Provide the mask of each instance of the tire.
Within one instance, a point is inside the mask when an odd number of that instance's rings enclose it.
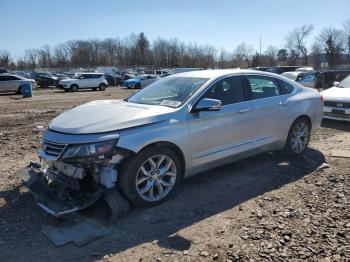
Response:
[[[99,85],[99,90],[101,91],[105,91],[106,87],[106,85],[102,83],[102,84]]]
[[[179,158],[172,150],[166,147],[151,147],[143,150],[129,159],[122,168],[120,176],[120,188],[122,192],[133,204],[140,206],[154,206],[166,200],[174,191],[180,182],[182,176],[181,171],[182,170]],[[152,163],[154,167],[152,170]]]
[[[70,89],[64,89],[65,93],[66,92],[70,91]]]
[[[290,156],[297,156],[303,153],[306,149],[308,145],[310,139],[310,135],[311,127],[310,122],[305,118],[301,117],[301,118],[296,119],[293,123],[288,133],[288,135],[284,150],[285,153]]]
[[[70,90],[73,92],[77,92],[79,88],[78,85],[74,84],[70,86]]]
[[[22,90],[22,86],[21,86],[17,89],[19,90],[15,93],[19,94],[23,94]]]
[[[136,89],[141,89],[141,84],[140,83],[136,83],[135,86]]]

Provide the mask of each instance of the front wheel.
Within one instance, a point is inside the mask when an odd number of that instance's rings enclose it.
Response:
[[[77,85],[73,84],[72,86],[71,84],[70,90],[73,92],[77,92],[79,88]]]
[[[135,88],[138,89],[142,88],[141,87],[141,85],[142,84],[139,83],[135,84]]]
[[[310,137],[310,132],[311,128],[310,124],[308,120],[304,118],[297,118],[299,119],[295,120],[290,129],[288,135],[284,151],[289,155],[294,156],[302,154],[304,152],[308,145]]]
[[[100,92],[101,91],[105,91],[106,87],[106,85],[104,84],[100,84],[99,87]]]
[[[169,197],[181,180],[181,167],[179,159],[175,153],[170,149],[166,147],[152,147],[141,151],[141,152],[130,158],[124,167],[120,176],[120,185],[122,191],[130,201],[136,205],[145,206],[157,205]]]

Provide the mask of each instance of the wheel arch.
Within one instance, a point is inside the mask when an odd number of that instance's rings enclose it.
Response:
[[[24,84],[20,84],[18,88],[18,91],[17,91],[20,95],[21,93],[21,89]]]
[[[292,124],[291,127],[297,120],[302,119],[304,119],[308,122],[310,126],[310,131],[312,128],[312,122],[310,116],[306,115],[307,114],[303,114],[301,115],[296,118],[295,119]]]
[[[183,177],[185,173],[186,167],[185,157],[181,149],[175,144],[171,142],[167,141],[158,141],[149,144],[141,148],[137,153],[147,148],[154,147],[166,147],[171,149],[178,157],[180,161],[181,165],[181,176]]]

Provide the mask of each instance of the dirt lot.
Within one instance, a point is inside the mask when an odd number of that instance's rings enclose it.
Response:
[[[128,216],[109,226],[112,233],[82,247],[70,244],[57,248],[40,231],[41,226],[57,222],[37,207],[31,195],[21,185],[20,180],[14,175],[17,169],[26,165],[31,160],[37,160],[37,152],[41,133],[33,133],[33,128],[38,125],[46,126],[51,119],[62,111],[82,103],[96,99],[125,98],[131,91],[118,88],[109,88],[106,92],[89,92],[66,93],[56,90],[35,90],[33,98],[24,99],[16,95],[0,95],[0,261],[93,261],[97,260],[124,261],[261,261],[307,260],[312,261],[350,261],[350,159],[332,157],[331,152],[333,148],[350,150],[350,124],[328,121],[324,122],[322,128],[313,136],[310,147],[303,157],[289,160],[276,153],[265,154],[216,169],[184,181],[170,200],[159,206],[147,209],[134,208]],[[329,163],[329,168],[317,170],[318,166],[324,162]]]

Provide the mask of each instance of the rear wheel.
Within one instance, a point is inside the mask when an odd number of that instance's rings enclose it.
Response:
[[[181,168],[179,159],[175,153],[170,149],[166,147],[152,147],[143,150],[139,153],[129,159],[123,168],[120,178],[120,185],[122,191],[130,201],[139,206],[148,206],[155,205],[160,203],[169,197],[181,180]]]
[[[138,89],[142,88],[141,87],[141,85],[142,84],[139,83],[135,84],[135,88]]]
[[[23,86],[20,86],[18,89],[17,94],[23,94],[23,89],[22,91]]]
[[[288,135],[284,151],[289,155],[293,156],[299,155],[303,153],[307,147],[309,142],[311,126],[309,122],[306,118],[297,118],[299,119],[295,120],[290,129]]]
[[[102,83],[102,84],[99,85],[99,90],[101,91],[105,91],[106,87],[106,85]]]
[[[78,91],[79,88],[76,84],[72,84],[74,85],[71,85],[70,89],[73,93],[74,92]]]

